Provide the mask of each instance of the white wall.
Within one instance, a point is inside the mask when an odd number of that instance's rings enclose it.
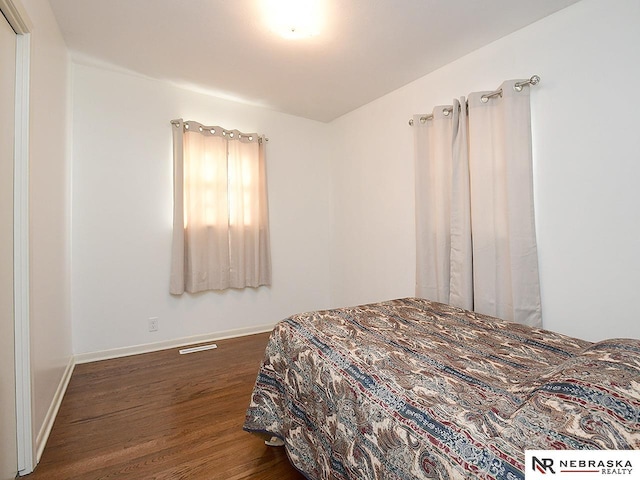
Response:
[[[34,437],[38,435],[48,419],[47,414],[72,356],[70,302],[70,170],[67,146],[69,61],[66,48],[47,0],[21,0],[33,25],[31,40],[30,136],[30,323]]]
[[[333,122],[331,126],[335,144],[331,174],[333,214],[332,259],[332,299],[335,304],[352,304],[414,294],[414,263],[413,136],[407,121],[415,113],[430,112],[435,105],[451,103],[451,99],[479,90],[492,90],[506,79],[541,75],[542,83],[532,89],[536,213],[544,323],[546,328],[593,340],[617,336],[640,337],[636,300],[640,281],[640,187],[640,136],[634,83],[640,76],[637,50],[640,45],[640,3],[636,0],[585,0],[464,57]]]
[[[430,111],[435,105],[450,103],[452,97],[497,87],[503,80],[539,74],[543,82],[532,90],[536,207],[544,322],[546,328],[593,340],[614,336],[640,337],[640,324],[635,320],[633,294],[640,283],[640,224],[636,210],[640,195],[635,186],[640,174],[638,125],[632,106],[626,107],[613,94],[632,101],[633,82],[640,72],[635,49],[640,43],[640,4],[634,0],[585,0],[466,56],[327,125],[190,92],[163,83],[88,65],[73,66],[73,318],[74,352],[82,353],[270,324],[294,312],[413,295],[415,278],[413,136],[407,122],[413,113]],[[171,151],[169,120],[178,117],[268,134],[268,168],[274,276],[272,288],[171,297],[167,292],[171,219]],[[159,316],[160,332],[148,333],[147,318]]]
[[[187,91],[168,84],[89,65],[74,64],[73,73],[73,231],[72,304],[74,352],[78,354],[178,339],[191,336],[271,325],[293,313],[325,307],[329,300],[329,203],[326,136],[328,125]],[[170,119],[178,118],[268,135],[267,168],[270,209],[273,282],[272,287],[172,296],[168,293],[172,218],[172,164]],[[148,333],[148,317],[159,317],[159,332]]]

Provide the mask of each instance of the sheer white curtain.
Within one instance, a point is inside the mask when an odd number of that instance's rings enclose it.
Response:
[[[529,86],[515,89],[516,80],[503,83],[500,89],[502,93],[488,98],[489,92],[472,93],[468,100],[468,116],[464,98],[450,106],[434,108],[432,119],[417,114],[413,120],[416,158],[416,220],[417,250],[416,295],[533,326],[541,326],[541,314],[533,203]]]
[[[173,120],[174,190],[174,219],[170,292],[174,294],[231,288],[254,287],[271,284],[271,271],[264,143],[257,134],[244,134],[236,130],[229,131],[218,127],[204,126],[196,122],[185,122]]]

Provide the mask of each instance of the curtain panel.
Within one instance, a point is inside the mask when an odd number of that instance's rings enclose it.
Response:
[[[470,213],[469,169],[467,147],[467,120],[466,109],[459,108],[466,103],[463,96],[462,101],[455,100],[451,106],[438,106],[433,109],[432,117],[428,120],[419,114],[414,117],[416,163],[416,184],[415,188],[416,204],[416,237],[417,242],[416,295],[469,310],[473,309],[473,275]]]
[[[431,116],[417,115],[413,117],[415,150],[416,188],[416,295],[467,309],[533,326],[542,326],[534,215],[529,86],[514,89],[517,80],[502,83],[500,95],[486,96],[496,92],[477,92],[470,94],[468,99],[454,100],[452,105],[435,107]]]
[[[475,308],[480,312],[516,321],[531,326],[541,326],[541,308],[533,196],[533,182],[530,98],[528,86],[517,92],[514,80],[505,82],[501,86],[502,96],[483,102],[481,97],[489,92],[479,92],[469,95],[469,157],[471,189],[474,272],[474,296]]]
[[[256,134],[245,134],[238,131],[206,126],[193,121],[185,122],[173,121],[174,195],[174,216],[170,293],[177,294],[234,288],[255,287],[271,284],[271,269],[264,141]]]

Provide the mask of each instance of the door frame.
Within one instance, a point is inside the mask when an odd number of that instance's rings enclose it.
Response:
[[[29,302],[30,304],[29,279],[29,125],[30,47],[31,21],[19,0],[0,0],[0,10],[16,33],[15,129],[14,150],[14,313],[16,388],[16,407],[18,471],[21,475],[31,473],[35,467],[35,438],[32,425],[33,418],[32,385],[30,353]]]

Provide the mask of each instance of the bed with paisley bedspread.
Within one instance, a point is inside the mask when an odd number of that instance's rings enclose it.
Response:
[[[449,479],[468,478],[491,479],[524,479],[524,449],[640,449],[640,339],[613,339],[593,343],[540,329],[536,329],[421,299],[408,298],[379,303],[296,315],[277,323],[271,335],[246,415],[244,430],[282,438],[291,463],[309,479]]]

